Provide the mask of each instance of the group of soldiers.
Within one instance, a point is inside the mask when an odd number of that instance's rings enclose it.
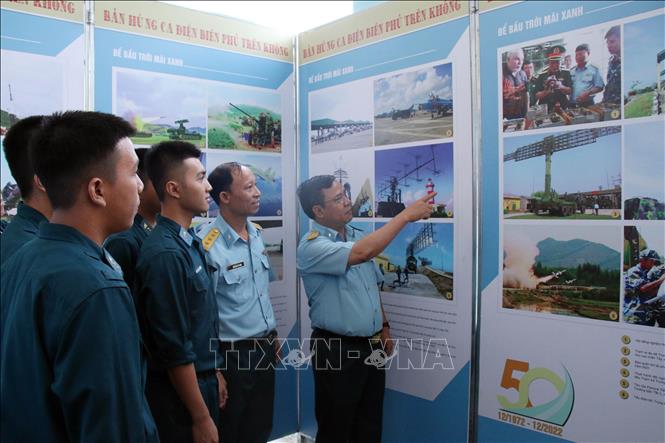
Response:
[[[607,49],[610,55],[607,68],[606,81],[602,78],[599,68],[589,62],[591,47],[585,43],[575,46],[575,66],[563,67],[561,61],[566,58],[566,48],[562,45],[556,45],[548,49],[546,69],[537,75],[533,61],[525,59],[523,50],[518,48],[508,52],[503,70],[503,119],[516,119],[526,117],[528,109],[538,104],[546,104],[548,113],[559,112],[570,107],[588,107],[594,105],[596,95],[603,93],[601,103],[616,105],[621,104],[621,63],[620,30],[619,26],[612,26],[605,35]]]
[[[234,161],[217,166],[207,177],[199,149],[187,141],[163,141],[147,149],[135,149],[130,139],[136,129],[118,116],[95,112],[69,111],[48,116],[30,116],[11,126],[2,145],[11,171],[24,199],[1,236],[1,311],[0,436],[2,441],[187,442],[267,442],[272,429],[276,366],[280,358],[280,343],[268,291],[272,273],[260,226],[247,220],[259,210],[261,196],[251,169]],[[301,206],[314,223],[298,246],[297,261],[310,306],[318,442],[381,442],[385,372],[367,358],[377,352],[393,353],[390,328],[378,293],[382,278],[373,261],[407,224],[431,216],[430,193],[407,207],[383,227],[367,235],[347,225],[352,218],[351,200],[333,175],[308,178],[297,190]],[[220,207],[219,217],[192,230],[194,217],[208,210],[209,197]]]

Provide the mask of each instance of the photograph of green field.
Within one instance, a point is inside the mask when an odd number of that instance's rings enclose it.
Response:
[[[215,86],[209,90],[209,103],[207,119],[208,131],[208,147],[212,149],[232,149],[272,152],[281,152],[281,97],[276,91]]]
[[[614,226],[593,227],[557,226],[527,226],[520,224],[504,224],[503,308],[524,311],[610,321],[619,321],[621,269],[620,239],[621,232]]]
[[[205,89],[199,84],[193,81],[174,76],[127,69],[115,68],[114,73],[115,82],[114,113],[123,117],[135,127],[137,132],[131,139],[135,145],[148,146],[164,141],[186,141],[194,144],[199,148],[205,148],[206,144],[206,104]],[[163,91],[170,91],[166,95]]]

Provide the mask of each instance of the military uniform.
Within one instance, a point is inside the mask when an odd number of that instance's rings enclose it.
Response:
[[[130,229],[113,235],[108,238],[104,245],[105,249],[113,256],[120,266],[123,272],[124,280],[133,291],[135,280],[135,271],[140,250],[143,243],[152,229],[150,225],[145,221],[141,215],[137,214]]]
[[[594,96],[589,96],[585,102],[578,102],[577,99],[581,93],[596,87],[603,89],[605,85],[599,70],[597,67],[589,63],[587,63],[583,69],[576,66],[569,71],[571,76],[572,84],[571,102],[580,106],[590,106],[594,104]]]
[[[47,218],[38,211],[22,202],[17,207],[17,214],[7,226],[1,238],[0,247],[0,265],[4,264],[4,262],[26,243],[31,240],[37,237],[39,224],[43,222],[48,222]]]
[[[130,292],[122,278],[118,266],[105,251],[75,229],[64,225],[43,223],[40,227],[38,237],[23,248],[2,266],[1,288],[2,306],[2,372],[0,380],[2,403],[1,441],[63,442],[78,441],[101,442],[158,442],[157,432],[144,395],[145,371],[138,324]]]
[[[657,320],[659,327],[665,328],[665,303],[659,301],[651,305],[643,303],[655,296],[640,292],[640,288],[646,284],[658,280],[665,272],[665,265],[654,266],[648,271],[638,264],[627,270],[624,277],[624,307],[625,313],[630,312],[630,317],[627,321],[638,324],[650,326],[654,326]]]
[[[621,102],[621,57],[616,55],[612,55],[608,63],[607,76],[607,83],[603,95],[603,103],[611,103],[619,105]]]
[[[312,345],[314,353],[315,409],[318,426],[316,441],[320,443],[350,441],[381,442],[383,397],[385,385],[385,372],[377,367],[365,363],[380,346],[378,335],[382,329],[383,319],[377,283],[381,282],[376,267],[371,261],[348,267],[348,261],[353,245],[361,236],[359,232],[347,226],[346,231],[347,241],[343,240],[336,231],[313,222],[312,230],[303,237],[298,248],[297,261],[309,303],[311,324],[313,328]]]
[[[209,263],[217,269],[214,274],[218,310],[220,347],[225,354],[225,364],[222,371],[228,386],[229,399],[221,413],[220,442],[262,443],[269,439],[272,426],[275,380],[274,367],[277,359],[272,341],[276,339],[276,322],[269,296],[270,267],[266,250],[260,234],[260,226],[247,221],[248,241],[243,240],[222,217],[218,216],[213,222],[201,228],[199,232]]]
[[[564,85],[563,86],[572,88],[572,79],[569,71],[560,70],[553,74],[547,71],[539,75],[536,81],[535,91],[540,92],[546,89],[546,84],[549,78],[553,76]],[[555,90],[545,97],[539,100],[539,104],[547,104],[548,112],[554,112],[555,104],[559,103],[562,109],[568,108],[568,96],[559,90]]]
[[[203,249],[191,229],[186,230],[172,220],[158,215],[156,226],[142,245],[136,270],[135,297],[144,340],[149,353],[149,368],[146,393],[157,425],[162,442],[186,442],[192,440],[191,417],[168,377],[168,369],[193,363],[197,374],[198,385],[211,417],[219,429],[218,385],[215,370],[216,364],[221,364],[221,358],[218,354],[217,307]]]

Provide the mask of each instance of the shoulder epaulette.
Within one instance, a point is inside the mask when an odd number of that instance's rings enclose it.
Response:
[[[306,240],[310,241],[318,237],[321,234],[317,231],[315,230],[311,230],[306,237]]]
[[[263,228],[260,224],[253,222],[252,223],[252,224],[256,229],[260,231],[264,229]]]
[[[220,235],[220,230],[216,228],[212,228],[204,238],[203,237],[202,243],[205,251],[209,251],[214,243]]]

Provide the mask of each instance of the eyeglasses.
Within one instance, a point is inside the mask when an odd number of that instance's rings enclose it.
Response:
[[[340,204],[345,200],[347,200],[347,198],[350,202],[350,199],[348,199],[347,195],[343,194],[339,194],[334,197],[330,199],[326,200],[324,200],[324,204],[329,203],[327,202],[332,202],[339,205]]]

